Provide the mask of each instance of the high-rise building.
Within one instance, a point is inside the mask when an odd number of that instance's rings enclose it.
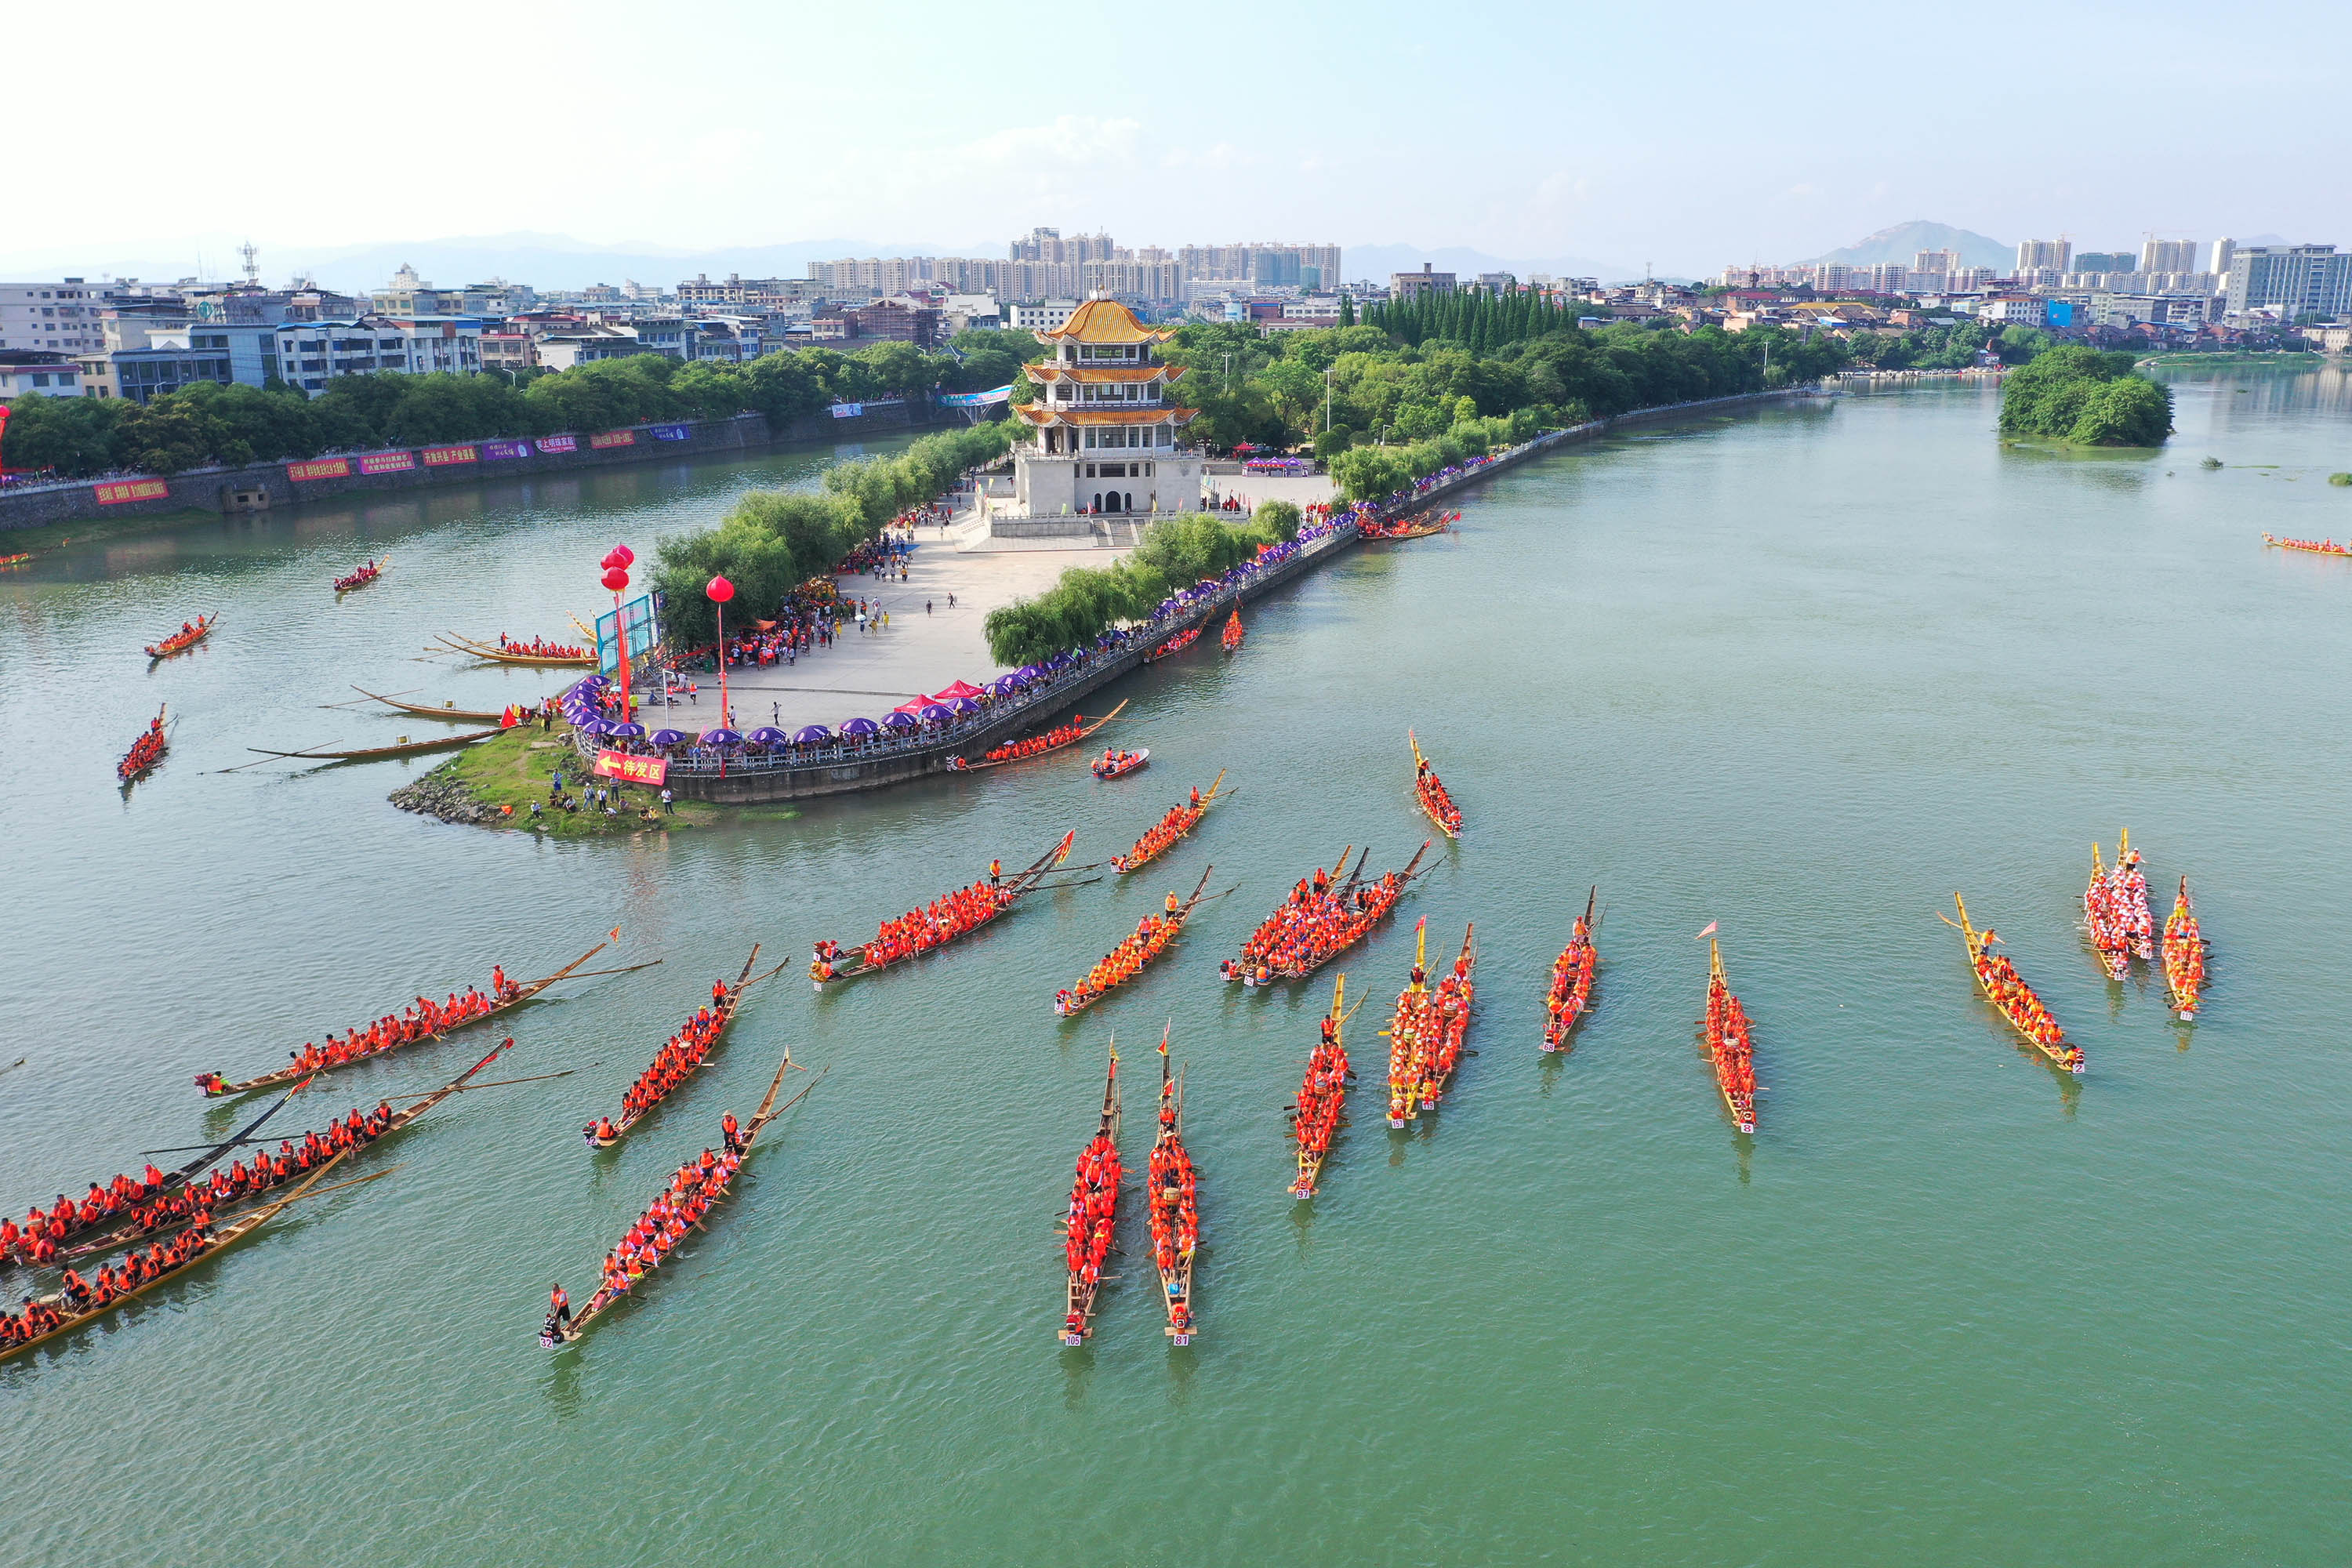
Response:
[[[1007,258],[1017,261],[1034,261],[1075,265],[1090,261],[1113,259],[1115,248],[1111,237],[1106,233],[1063,237],[1057,227],[1038,226],[1023,238],[1012,242]]]
[[[2140,254],[2138,270],[2147,273],[2189,273],[2197,270],[2200,243],[2194,240],[2160,240],[2150,237],[2144,242]]]
[[[2063,273],[2072,269],[2072,241],[2063,238],[2057,240],[2024,240],[2017,246],[2016,271],[2020,278],[2029,278],[2044,269]]]
[[[1911,269],[1916,272],[1932,275],[1948,275],[1959,269],[1960,262],[1958,253],[1949,249],[1920,250],[1916,254]]]
[[[2233,314],[2273,308],[2290,323],[2309,317],[2327,320],[2352,311],[2352,254],[2341,254],[2334,245],[2248,247],[2234,251],[2226,288],[2227,310]]]
[[[2106,252],[2084,251],[2076,255],[2074,261],[2074,270],[2078,273],[2126,273],[2137,270],[2137,258],[2131,252]]]
[[[2223,237],[2213,240],[2205,270],[2226,279],[2231,270],[2236,247],[2233,239]]]

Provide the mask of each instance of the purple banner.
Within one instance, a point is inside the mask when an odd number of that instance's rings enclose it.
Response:
[[[651,433],[655,439],[665,441],[680,441],[689,439],[692,432],[685,426],[679,425],[652,426]]]
[[[521,458],[531,455],[532,448],[530,443],[522,441],[494,440],[482,443],[480,448],[482,458],[487,460]]]

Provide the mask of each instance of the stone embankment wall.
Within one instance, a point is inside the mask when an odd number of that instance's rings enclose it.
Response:
[[[115,479],[0,490],[0,532],[63,523],[190,511],[257,511],[356,491],[399,491],[594,469],[615,465],[664,461],[783,443],[855,440],[944,422],[912,405],[873,405],[858,417],[837,419],[823,413],[797,420],[781,435],[772,433],[764,416],[751,412],[721,419],[630,426],[631,443],[597,447],[591,434],[577,434],[575,450],[547,452],[534,448],[521,457],[438,465],[427,462],[423,447],[349,455],[349,475],[296,480],[291,474],[301,463],[278,462],[203,469],[142,482]],[[362,473],[362,457],[404,455],[411,466],[384,472]],[[132,481],[161,493],[110,501]],[[655,430],[683,430],[681,438],[656,439]],[[451,443],[454,447],[485,447],[489,442]]]

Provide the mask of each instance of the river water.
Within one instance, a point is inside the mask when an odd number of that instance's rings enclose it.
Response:
[[[1108,785],[1064,762],[744,817],[708,833],[562,846],[430,823],[383,805],[404,766],[226,773],[249,747],[379,742],[422,722],[320,710],[357,683],[479,706],[546,689],[545,678],[417,660],[433,632],[561,631],[585,558],[717,514],[744,483],[807,477],[822,454],[357,503],[111,534],[0,577],[1,952],[0,1073],[0,1201],[15,1208],[233,1124],[189,1078],[260,1071],[305,1037],[487,975],[548,973],[617,926],[640,973],[570,984],[518,1016],[501,1076],[573,1075],[459,1097],[363,1161],[395,1176],[316,1201],[96,1331],[1,1369],[12,1545],[23,1562],[645,1563],[2311,1563],[2346,1555],[2347,1064],[2327,921],[2347,875],[2352,563],[2265,550],[2258,533],[2352,533],[2352,397],[2331,372],[2177,379],[2181,433],[2162,455],[2068,457],[1999,446],[1993,392],[1930,386],[1633,432],[1497,478],[1448,538],[1359,551],[1255,608],[1238,657],[1205,644],[1126,683],[1149,772]],[[1469,817],[1396,921],[1346,963],[1362,1081],[1314,1204],[1292,1204],[1284,1121],[1328,986],[1229,994],[1213,966],[1295,879],[1353,842],[1396,866],[1426,835],[1409,793],[1412,725]],[[1167,1348],[1130,1190],[1130,1263],[1086,1351],[1058,1349],[1059,1213],[1116,1032],[1129,1079],[1127,1156],[1142,1164],[1159,1030],[1171,1019],[1206,1215],[1196,1345]],[[820,998],[797,975],[813,937],[848,934],[1076,826],[1078,863],[1104,858],[1221,767],[1235,797],[1148,875],[1037,898],[970,945]],[[829,1075],[765,1140],[717,1224],[575,1349],[534,1342],[549,1280],[586,1296],[598,1257],[726,1108],[748,1115],[784,1049]],[[2148,976],[2107,984],[2074,925],[2092,841],[2128,825],[2163,910],[2186,872],[2216,948],[2209,1009],[2180,1025]],[[1427,915],[1435,952],[1478,926],[1476,1047],[1444,1109],[1395,1135],[1379,1119],[1380,1023]],[[752,942],[787,972],[754,991],[716,1067],[611,1154],[576,1136]],[[2089,1056],[2077,1080],[2022,1052],[1971,990],[1959,942],[1936,917],[1963,889]],[[1175,956],[1078,1022],[1056,1024],[1050,996],[1211,861],[1220,888]],[[1696,1045],[1710,921],[1757,1026],[1761,1129],[1732,1131]],[[1565,1060],[1537,1053],[1547,972],[1591,884],[1605,908],[1597,1009]],[[328,1079],[294,1122],[446,1079],[488,1047],[470,1035]],[[170,762],[124,799],[107,769],[159,700],[180,718]],[[148,674],[135,649],[187,614],[221,610],[212,645]],[[388,549],[394,573],[337,605],[326,579]]]

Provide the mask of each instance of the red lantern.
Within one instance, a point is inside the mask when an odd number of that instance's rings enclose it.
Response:
[[[625,589],[629,583],[629,576],[626,572],[616,566],[604,573],[602,582],[607,589],[616,594]]]
[[[608,552],[600,559],[599,565],[607,570],[617,569],[625,563],[619,560],[617,551]]]
[[[632,565],[635,558],[632,550],[625,544],[615,545],[613,555],[617,558],[617,563],[624,567]]]
[[[706,588],[707,596],[715,603],[722,605],[731,600],[735,592],[734,585],[722,575],[714,575]]]

